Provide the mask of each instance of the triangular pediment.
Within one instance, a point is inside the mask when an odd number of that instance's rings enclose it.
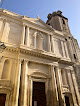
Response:
[[[51,30],[55,30],[53,28],[48,25],[40,19],[36,18],[31,18],[24,16],[24,18],[23,19],[31,22],[37,25],[42,26],[42,27],[47,28]]]

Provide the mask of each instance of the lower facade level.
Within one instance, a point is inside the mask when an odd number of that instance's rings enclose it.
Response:
[[[0,106],[80,106],[80,95],[79,93],[76,79],[73,66],[64,63],[52,62],[51,64],[49,60],[45,60],[48,62],[40,61],[38,61],[37,58],[31,62],[30,59],[26,59],[10,60],[5,58],[3,64],[0,64],[1,65],[0,72],[1,72],[0,75]]]

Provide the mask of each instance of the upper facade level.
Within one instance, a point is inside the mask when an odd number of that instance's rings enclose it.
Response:
[[[50,18],[48,17],[49,20],[48,19],[47,24],[42,21],[41,19],[37,18],[30,18],[26,16],[22,16],[18,14],[12,12],[4,9],[0,9],[0,41],[3,41],[6,45],[8,49],[8,47],[13,48],[18,48],[20,50],[29,51],[34,53],[34,52],[39,54],[39,53],[43,55],[48,57],[48,56],[63,60],[68,61],[74,60],[73,57],[74,59],[73,55],[76,54],[71,51],[73,51],[70,43],[70,39],[69,37],[70,33],[68,25],[67,18],[66,18],[61,15],[63,13],[59,13],[60,11],[56,12],[59,14],[57,15],[55,14],[54,13],[53,18]],[[64,20],[62,24],[61,22],[59,27],[59,31],[56,27],[54,27],[55,25],[51,24],[53,23],[52,21],[56,22],[57,21],[53,19],[54,17],[60,22],[60,20]],[[66,36],[61,30],[65,31],[63,30],[65,29],[61,26],[61,24],[65,25],[67,32]],[[52,27],[49,26],[49,21],[50,23],[50,25],[52,25]],[[59,19],[58,18],[62,18],[63,19]],[[77,58],[78,58],[77,54],[76,57]],[[63,29],[61,29],[62,27]]]
[[[67,34],[71,35],[70,30],[68,24],[68,19],[62,15],[62,12],[58,10],[57,12],[53,12],[52,14],[49,13],[47,17],[48,19],[46,23],[51,26],[52,26],[52,28],[56,29],[56,30],[64,32],[66,34]]]

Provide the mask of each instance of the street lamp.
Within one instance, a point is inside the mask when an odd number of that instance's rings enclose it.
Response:
[[[0,41],[0,53],[1,53],[5,50],[6,46],[3,44],[5,43]]]

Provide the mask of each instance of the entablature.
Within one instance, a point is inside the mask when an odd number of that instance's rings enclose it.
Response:
[[[71,61],[70,57],[69,59],[58,56],[56,54],[44,51],[45,50],[40,50],[26,47],[26,48],[22,46],[19,48],[15,48],[9,47],[7,46],[5,51],[7,52],[7,51],[21,55],[21,54],[35,56],[41,58],[52,60],[61,64],[66,64],[71,65],[75,64]],[[5,53],[4,52],[4,54],[5,54]]]

